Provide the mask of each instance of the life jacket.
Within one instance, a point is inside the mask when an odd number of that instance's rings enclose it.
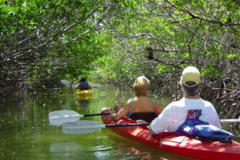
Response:
[[[88,86],[88,82],[86,81],[82,82],[80,82],[81,88],[81,90],[88,90],[89,89]]]
[[[219,128],[208,123],[209,122],[204,122],[200,120],[196,119],[187,119],[178,129],[175,133],[175,135],[186,135],[190,137],[198,139],[204,141],[219,141],[225,143],[229,143],[229,140],[231,143],[231,140],[235,137],[233,134]],[[227,142],[223,141],[226,140]]]

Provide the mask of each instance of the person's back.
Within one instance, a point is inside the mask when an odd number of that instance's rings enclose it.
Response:
[[[156,119],[150,124],[149,131],[152,134],[157,134],[166,131],[166,130],[170,132],[175,132],[182,123],[187,119],[198,119],[203,121],[208,122],[217,127],[221,128],[221,126],[218,115],[215,109],[211,103],[202,99],[198,97],[198,92],[200,80],[200,74],[197,68],[193,67],[188,67],[186,68],[185,68],[182,74],[180,83],[183,91],[184,92],[184,96],[181,100],[174,102],[170,103]]]
[[[181,124],[187,119],[197,119],[214,124],[218,127],[221,127],[218,117],[216,117],[217,114],[214,108],[211,103],[200,98],[198,99],[189,99],[184,97],[180,100],[175,102],[170,103],[164,110],[162,115],[158,116],[161,120],[161,125],[159,125],[158,130],[166,130],[170,132],[172,132],[176,131]]]
[[[147,112],[151,111],[155,112],[155,108],[154,101],[151,99],[147,97],[136,97],[132,99],[133,105],[132,109],[132,113],[137,112]],[[131,102],[131,99],[130,100]]]
[[[79,81],[81,82],[75,87],[75,89],[84,90],[88,90],[93,88],[91,87],[86,79],[87,78],[83,78]]]
[[[81,83],[80,81],[81,90],[88,90],[89,89],[88,86],[88,82],[86,81],[82,81]]]
[[[135,120],[141,120],[139,119],[146,121],[146,122],[150,122],[158,116],[156,109],[156,103],[154,99],[151,99],[147,97],[137,97],[133,99],[130,99],[131,104],[130,111],[129,111],[127,116],[132,119]]]
[[[135,92],[135,98],[131,99],[128,100],[122,107],[118,106],[118,107],[111,111],[110,112],[111,115],[113,120],[117,120],[121,118],[122,116],[126,116],[126,115],[130,118],[134,120],[139,120],[141,119],[148,122],[151,122],[152,119],[156,118],[157,114],[161,113],[162,112],[162,108],[158,103],[151,99],[147,97],[147,93],[149,89],[150,85],[150,81],[145,77],[143,76],[139,76],[135,81],[133,88]],[[151,118],[145,118],[147,117],[153,117]]]

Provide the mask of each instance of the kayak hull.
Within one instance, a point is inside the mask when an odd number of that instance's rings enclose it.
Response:
[[[233,159],[240,159],[240,143],[237,142],[232,140],[232,144],[226,143],[222,143],[217,141],[213,142],[207,142],[198,140],[184,136],[175,136],[175,134],[171,132],[166,132],[158,134],[153,136],[149,134],[147,126],[133,126],[129,127],[111,127],[111,130],[115,133],[123,137],[150,147],[165,151],[174,153],[186,156],[202,159],[216,159],[220,160]],[[112,121],[110,115],[102,115],[102,119],[105,124],[116,124],[120,123],[124,124],[129,123],[137,123],[129,118],[124,117],[117,121]],[[110,110],[106,108],[101,110],[104,113],[108,113]]]
[[[76,95],[79,96],[91,97],[93,93],[93,90],[76,90]]]

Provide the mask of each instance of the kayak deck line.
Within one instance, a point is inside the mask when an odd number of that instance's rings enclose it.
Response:
[[[197,158],[202,159],[216,159],[220,160],[233,159],[239,159],[240,155],[240,143],[233,140],[231,144],[227,143],[222,143],[218,141],[208,142],[199,140],[185,136],[175,136],[174,132],[164,132],[157,135],[150,135],[147,126],[133,126],[129,127],[111,127],[111,131],[118,135],[128,139],[142,144],[150,147],[169,152],[174,153],[185,156]],[[124,117],[117,121],[112,121],[110,115],[101,115],[102,119],[105,124],[116,124],[123,123],[121,124],[132,123],[137,123],[129,118]],[[103,109],[101,113],[109,113],[109,109]]]

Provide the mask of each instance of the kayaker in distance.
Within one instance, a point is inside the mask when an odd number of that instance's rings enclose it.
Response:
[[[219,117],[215,109],[211,103],[202,99],[198,96],[198,93],[200,81],[200,73],[198,69],[192,66],[185,68],[182,73],[180,84],[184,93],[184,97],[180,100],[175,102],[170,103],[156,119],[152,121],[152,122],[149,127],[149,133],[152,134],[157,134],[166,131],[171,132],[175,132],[182,123],[187,119],[198,119],[202,121],[207,122],[219,128],[221,128]]]
[[[75,87],[75,89],[84,90],[89,90],[93,88],[91,87],[86,79],[87,78],[83,78],[79,81],[81,82]]]
[[[134,120],[143,120],[150,123],[153,119],[157,117],[157,114],[159,114],[162,112],[163,108],[153,99],[148,98],[147,95],[148,92],[150,87],[150,81],[144,76],[139,76],[135,81],[134,86],[133,84],[133,89],[135,92],[135,98],[131,99],[130,99],[122,106],[121,107],[118,103],[119,99],[118,97],[115,101],[115,108],[110,110],[110,114],[112,118],[112,120],[119,120],[121,117],[126,116]]]

